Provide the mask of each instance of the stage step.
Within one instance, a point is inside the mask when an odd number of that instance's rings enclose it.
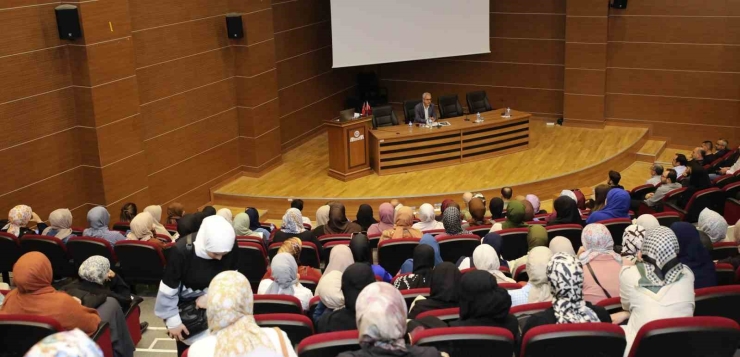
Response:
[[[667,141],[661,140],[655,140],[651,139],[646,141],[642,148],[637,152],[637,160],[640,161],[651,163],[655,162],[658,157],[662,154],[666,146]]]
[[[668,145],[656,159],[655,162],[663,165],[666,167],[672,167],[672,162],[675,154],[680,153],[684,154],[688,160],[691,160],[691,151],[682,148],[672,147]]]

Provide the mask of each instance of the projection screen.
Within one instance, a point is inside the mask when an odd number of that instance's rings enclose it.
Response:
[[[331,0],[331,19],[333,64],[333,68],[455,56],[485,53],[490,53],[489,34],[489,0]]]

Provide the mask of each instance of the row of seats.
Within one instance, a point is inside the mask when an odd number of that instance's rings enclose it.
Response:
[[[465,114],[460,102],[457,94],[451,95],[443,95],[438,97],[439,119],[451,118],[461,116]],[[398,125],[399,123],[391,105],[377,106],[372,108],[373,114],[373,121],[372,123],[374,128],[388,126]],[[467,107],[469,113],[481,113],[493,110],[485,91],[474,91],[466,94]],[[423,101],[420,100],[407,100],[403,102],[403,111],[405,123],[414,122],[415,118],[415,107]]]

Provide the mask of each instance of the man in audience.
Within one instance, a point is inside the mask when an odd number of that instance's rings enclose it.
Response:
[[[677,172],[673,169],[669,169],[664,171],[662,178],[662,185],[653,193],[648,193],[645,197],[645,204],[651,207],[655,206],[659,202],[660,202],[667,193],[671,191],[682,187],[680,183],[677,183]]]
[[[706,152],[705,151],[702,147],[696,147],[692,152],[692,160],[689,162],[695,162],[702,166],[706,163],[705,162],[704,156]]]
[[[512,188],[507,186],[508,187],[503,187],[501,190],[501,198],[503,199],[504,203],[504,209],[506,209],[508,205],[508,203],[511,199],[513,195],[513,190]]]
[[[434,123],[435,118],[435,107],[432,101],[432,97],[430,93],[426,92],[422,96],[422,102],[416,105],[415,110],[415,122],[417,123],[426,124],[428,118]]]
[[[651,178],[646,181],[646,184],[659,185],[662,181],[662,176],[664,169],[662,165],[658,164],[655,164],[651,166],[650,171]]]
[[[293,199],[291,202],[290,208],[295,208],[302,212],[304,204],[303,200],[301,199]],[[311,221],[310,218],[309,218],[304,215],[302,215],[302,223],[311,225]]]
[[[723,175],[730,175],[734,174],[740,170],[740,158],[737,159],[737,160],[732,166],[728,167],[724,167],[719,170],[720,174]]]
[[[608,181],[608,185],[614,188],[624,189],[624,187],[618,184],[621,180],[621,175],[618,171],[610,170],[608,176],[609,177]]]
[[[728,142],[724,139],[720,139],[716,142],[715,146],[716,150],[714,154],[716,158],[720,158],[727,154],[729,152],[728,147]]]
[[[714,148],[713,142],[708,140],[703,142],[701,147],[704,151],[704,159],[706,164],[708,164],[712,162],[718,158],[715,153]]]
[[[686,166],[688,163],[687,158],[682,154],[676,153],[672,162],[673,168],[675,171],[678,177],[682,176],[686,170]]]

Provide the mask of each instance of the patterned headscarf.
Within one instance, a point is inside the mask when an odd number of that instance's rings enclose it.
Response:
[[[102,256],[96,255],[88,258],[79,266],[78,273],[79,277],[87,281],[95,283],[103,286],[108,277],[108,273],[110,270],[110,263],[108,259]]]
[[[81,329],[76,329],[68,331],[59,332],[46,337],[34,345],[25,355],[27,357],[64,357],[68,356],[81,357],[103,357],[104,355],[100,347],[92,340]]]
[[[136,240],[147,241],[151,239],[154,235],[153,231],[155,223],[155,220],[151,214],[145,211],[138,214],[131,220],[130,225],[130,231],[125,238],[128,240]]]
[[[646,231],[646,230],[643,226],[633,224],[627,227],[624,232],[622,242],[623,242],[621,255],[625,258],[635,263],[638,252],[641,250]]]
[[[177,224],[177,222],[184,214],[184,209],[183,205],[177,202],[173,202],[175,203],[170,204],[167,209],[167,224]]]
[[[443,223],[446,234],[452,235],[467,234],[467,231],[463,230],[461,222],[460,210],[455,207],[448,207],[443,213]]]
[[[404,337],[406,330],[407,307],[404,299],[399,290],[387,283],[381,282],[374,282],[363,289],[356,300],[356,321],[359,332],[359,343],[363,349],[377,347],[386,350],[406,351]]]
[[[300,264],[300,256],[302,248],[302,240],[297,237],[291,237],[283,242],[279,249],[277,253],[287,253],[294,257],[297,264]]]
[[[531,286],[528,298],[528,303],[533,303],[551,301],[552,299],[552,294],[551,292],[547,274],[547,266],[553,254],[551,250],[546,247],[536,247],[529,251],[526,266],[526,270],[529,278],[528,282]]]
[[[249,283],[245,276],[236,271],[224,271],[213,278],[209,286],[207,297],[207,316],[210,333],[215,336],[217,340],[213,357],[234,357],[243,356],[258,347],[274,350],[273,345],[268,337],[255,322],[253,315],[253,294]]]
[[[296,261],[292,255],[285,253],[279,253],[272,259],[271,266],[272,282],[265,294],[290,295],[294,295],[294,286],[298,283],[297,272],[297,265]]]
[[[583,265],[587,264],[599,255],[609,255],[621,264],[622,260],[620,255],[614,252],[614,241],[607,227],[602,224],[596,223],[587,225],[583,230],[581,239],[585,252],[578,257]]]
[[[282,219],[282,226],[281,231],[288,233],[297,234],[302,233],[305,229],[303,225],[301,211],[296,208],[291,208],[287,210]]]
[[[547,274],[553,295],[553,307],[556,319],[558,324],[575,323],[600,322],[599,318],[594,311],[587,307],[583,298],[583,285],[584,277],[581,263],[574,256],[564,253],[557,253],[551,259],[547,266]]]
[[[541,203],[539,198],[535,195],[531,194],[529,194],[524,198],[532,204],[535,214],[537,214],[540,210]]]
[[[647,230],[654,228],[661,226],[660,225],[659,221],[653,215],[649,214],[643,214],[638,217],[634,222],[635,224],[640,226]]]
[[[640,279],[639,286],[650,288],[659,288],[673,283],[681,278],[683,266],[678,259],[678,255],[680,247],[675,233],[667,227],[659,227],[647,231],[642,246],[642,260],[644,264],[646,279]]]
[[[728,228],[728,224],[724,217],[713,211],[708,208],[704,208],[701,212],[698,218],[698,223],[697,225],[699,230],[707,234],[713,243],[721,242],[726,236]]]
[[[18,236],[20,232],[20,227],[26,227],[32,216],[33,213],[32,208],[26,205],[17,205],[9,211],[8,219],[9,223],[3,228],[6,228],[8,233]]]
[[[507,277],[499,270],[500,266],[499,254],[497,252],[493,247],[487,244],[482,244],[475,248],[473,255],[473,261],[476,269],[487,271],[493,275],[498,283],[516,283],[513,279]]]
[[[67,238],[72,235],[72,231],[71,227],[73,219],[72,214],[70,210],[65,208],[66,209],[56,209],[50,213],[49,218],[50,226],[45,229],[42,233],[44,235],[53,230],[56,231],[55,237],[61,239]]]

